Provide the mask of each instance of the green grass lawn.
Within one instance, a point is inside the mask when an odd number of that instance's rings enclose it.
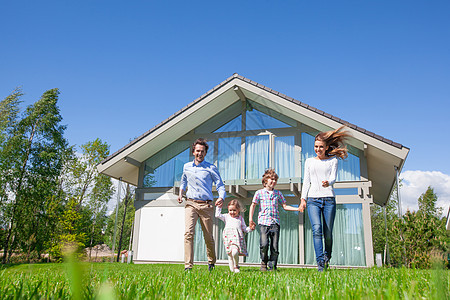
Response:
[[[151,299],[155,298],[224,299],[322,299],[420,299],[450,299],[449,292],[450,270],[426,270],[374,268],[370,269],[333,269],[320,274],[314,269],[279,268],[278,272],[268,272],[262,273],[256,267],[242,267],[240,274],[229,273],[228,267],[218,265],[212,273],[207,272],[207,266],[196,265],[191,273],[185,273],[182,265],[136,265],[101,263],[82,264],[74,263],[63,264],[28,264],[0,267],[0,299],[7,299],[62,299],[66,298],[77,299],[88,299],[92,298],[105,299]]]

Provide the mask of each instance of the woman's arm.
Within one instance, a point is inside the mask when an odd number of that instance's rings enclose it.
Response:
[[[335,183],[337,175],[338,160],[339,159],[335,158],[331,160],[331,171],[330,176],[328,181],[328,185],[331,186]]]

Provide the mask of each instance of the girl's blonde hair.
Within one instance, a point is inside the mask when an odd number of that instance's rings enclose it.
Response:
[[[329,148],[325,151],[326,156],[336,156],[337,158],[344,159],[348,157],[348,151],[344,143],[352,135],[346,130],[344,130],[345,126],[342,126],[337,129],[325,132],[321,132],[315,136],[315,141],[324,141]]]
[[[228,206],[233,205],[238,209],[240,215],[241,212],[245,212],[245,207],[244,209],[240,202],[240,201],[236,199],[232,199],[228,204],[227,207],[230,207]]]

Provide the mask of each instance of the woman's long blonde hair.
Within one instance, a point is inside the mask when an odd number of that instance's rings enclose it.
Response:
[[[315,141],[324,141],[329,148],[326,151],[326,156],[336,156],[337,158],[344,159],[348,157],[348,151],[346,147],[345,142],[351,135],[347,130],[344,130],[345,126],[342,126],[338,128],[339,129],[323,132],[321,132],[315,136]]]

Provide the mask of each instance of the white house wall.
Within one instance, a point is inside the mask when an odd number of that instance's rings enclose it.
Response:
[[[159,261],[163,262],[180,261],[184,261],[184,243],[185,211],[183,207],[143,207],[141,210],[139,239],[136,260],[143,261]]]
[[[134,259],[139,262],[151,261],[158,262],[180,262],[184,261],[184,242],[185,220],[185,212],[183,204],[178,204],[176,195],[171,192],[158,192],[154,193],[147,193],[143,194],[143,200],[135,200],[136,213],[133,249],[136,255]]]

